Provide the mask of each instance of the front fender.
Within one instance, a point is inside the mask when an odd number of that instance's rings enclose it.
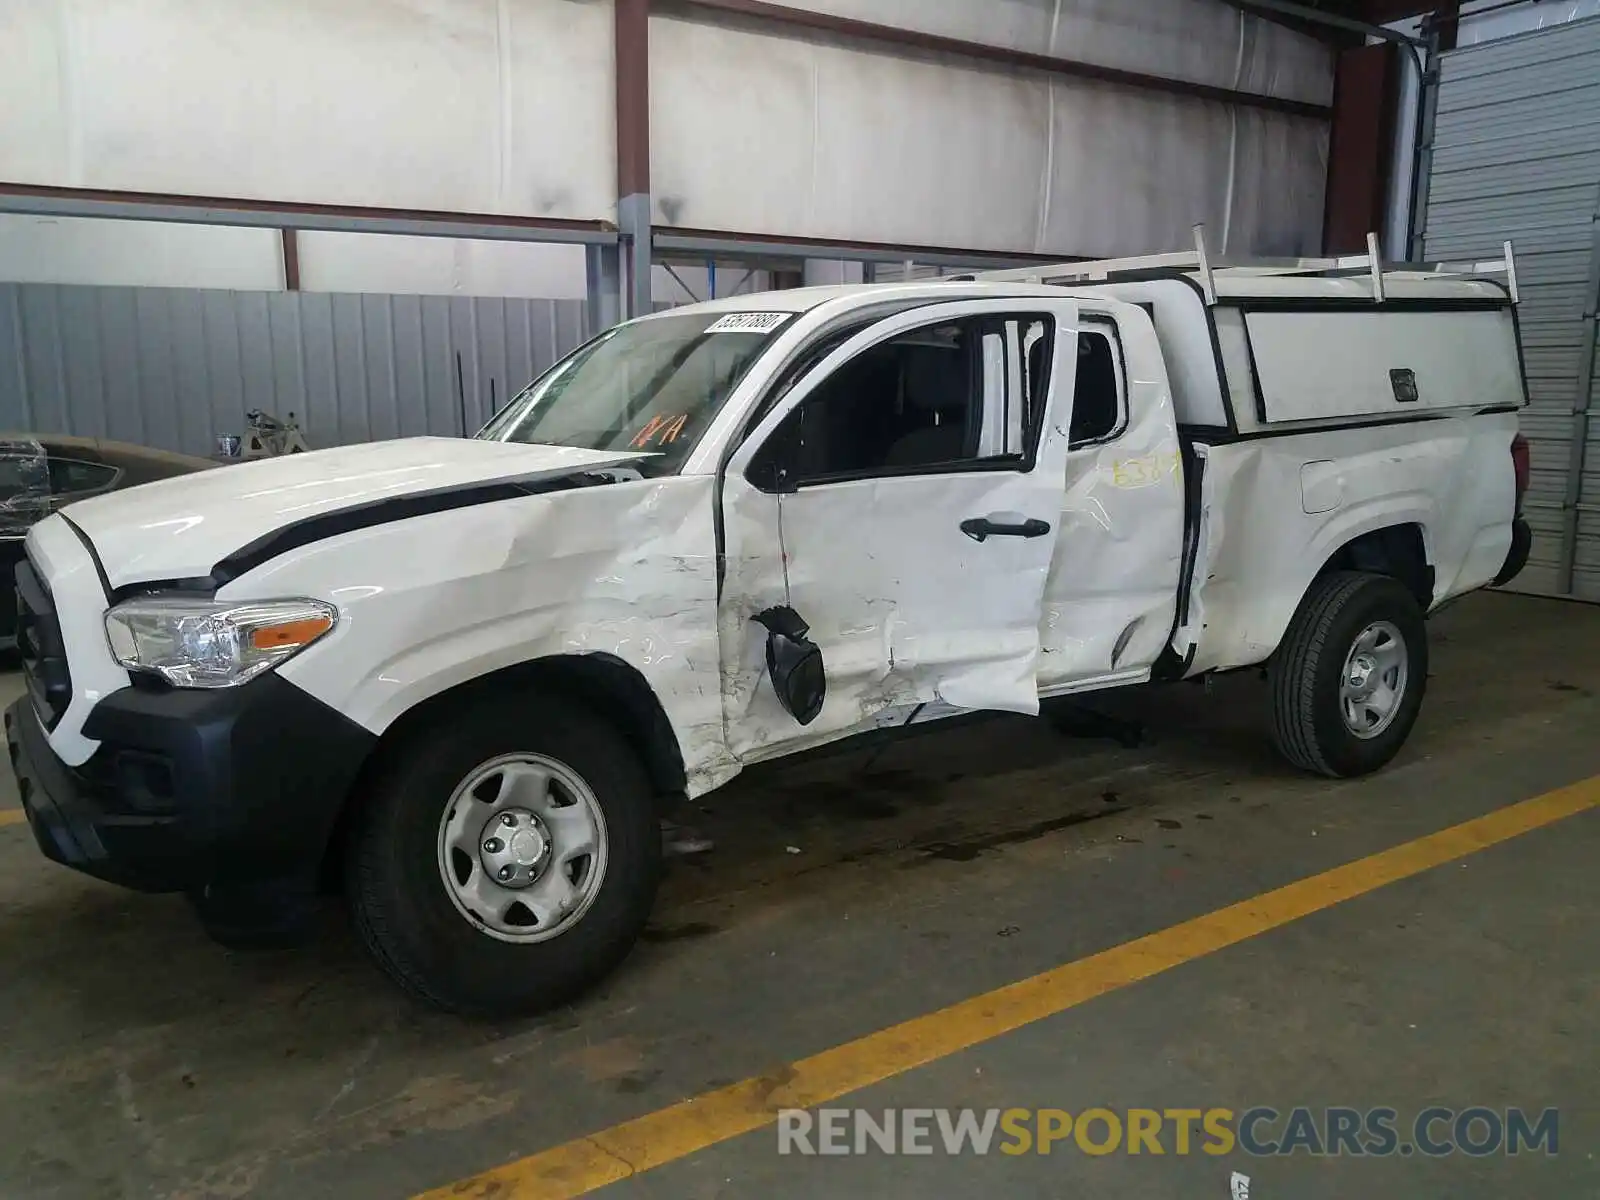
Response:
[[[337,604],[341,618],[332,634],[279,669],[289,680],[377,735],[425,701],[480,677],[538,659],[600,652],[637,669],[659,700],[683,753],[690,794],[699,794],[732,774],[723,731],[717,640],[715,564],[709,478],[675,477],[612,484],[528,497],[362,530],[302,548],[242,577],[223,590],[227,599],[309,594]]]

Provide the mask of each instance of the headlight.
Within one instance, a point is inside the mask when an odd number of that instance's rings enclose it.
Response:
[[[235,686],[274,668],[330,631],[337,620],[333,606],[310,599],[222,602],[159,593],[127,601],[108,611],[104,622],[113,657],[128,670],[155,674],[178,688],[213,688]]]

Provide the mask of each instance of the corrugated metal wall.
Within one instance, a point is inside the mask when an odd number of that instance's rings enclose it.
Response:
[[[0,429],[101,436],[198,454],[212,454],[218,434],[243,432],[246,411],[256,407],[283,417],[294,412],[312,448],[391,437],[472,432],[511,394],[586,337],[583,301],[0,284]]]
[[[1530,565],[1512,588],[1600,601],[1600,426],[1588,417],[1600,393],[1595,367],[1596,313],[1600,303],[1600,19],[1591,19],[1463,48],[1441,57],[1441,79],[1426,216],[1425,249],[1430,260],[1497,256],[1502,240],[1514,240],[1522,300],[1519,314],[1532,403],[1521,420],[1532,450],[1533,477],[1527,511],[1536,533]]]

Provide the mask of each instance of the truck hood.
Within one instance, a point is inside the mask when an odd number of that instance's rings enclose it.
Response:
[[[638,453],[439,437],[419,437],[328,449],[245,462],[140,486],[71,504],[61,511],[92,542],[111,588],[148,581],[205,577],[223,559],[264,538],[311,519],[396,499],[461,493],[499,483],[528,483],[618,467],[644,456]]]

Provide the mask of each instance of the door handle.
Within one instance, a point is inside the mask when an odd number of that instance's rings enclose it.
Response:
[[[1051,526],[1048,522],[1034,518],[1026,519],[1016,523],[1000,523],[988,518],[970,518],[961,522],[960,528],[964,534],[981,543],[991,536],[1004,536],[1034,538],[1045,536],[1050,532]]]

